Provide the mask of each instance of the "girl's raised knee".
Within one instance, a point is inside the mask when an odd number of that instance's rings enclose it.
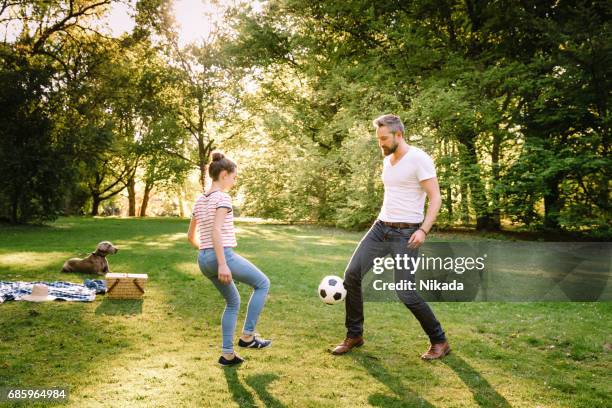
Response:
[[[228,299],[226,299],[226,304],[228,306],[226,307],[239,309],[241,300],[239,294]]]
[[[268,277],[266,276],[263,277],[265,278],[261,280],[257,288],[260,289],[264,289],[268,290],[270,287],[270,281]]]

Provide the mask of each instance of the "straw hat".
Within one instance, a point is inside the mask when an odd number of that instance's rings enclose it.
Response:
[[[40,302],[53,300],[57,297],[49,295],[49,291],[47,286],[43,284],[34,284],[32,289],[32,293],[29,295],[24,295],[19,299],[29,301],[36,302]]]

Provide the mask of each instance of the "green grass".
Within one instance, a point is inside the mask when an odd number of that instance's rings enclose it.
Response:
[[[219,354],[222,299],[211,284],[201,275],[196,264],[196,252],[186,242],[187,219],[120,219],[64,218],[48,227],[0,227],[0,280],[68,280],[82,283],[83,276],[59,273],[64,259],[91,251],[99,240],[110,240],[122,250],[109,259],[113,271],[150,274],[145,301],[110,301],[101,296],[93,303],[51,302],[47,303],[9,302],[0,305],[0,386],[39,387],[70,386],[69,406],[155,407],[229,407],[233,406],[300,407],[603,407],[612,399],[611,375],[611,303],[431,303],[455,350],[445,360],[428,363],[419,359],[428,342],[414,317],[399,303],[366,303],[366,346],[346,356],[334,357],[326,351],[344,337],[344,306],[326,306],[317,299],[316,288],[322,275],[341,274],[361,234],[328,228],[238,222],[239,252],[257,265],[271,278],[271,293],[257,330],[275,341],[272,349],[243,351],[246,363],[236,369],[222,369],[215,364]],[[245,284],[238,286],[243,299],[240,320],[244,315],[250,289]],[[437,234],[436,239],[466,239],[461,235]]]

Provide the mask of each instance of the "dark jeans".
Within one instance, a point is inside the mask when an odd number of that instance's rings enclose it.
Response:
[[[377,220],[360,242],[351,259],[344,274],[344,285],[347,291],[345,306],[346,310],[346,319],[347,337],[356,337],[362,335],[364,318],[363,311],[362,280],[364,276],[373,266],[374,258],[390,255],[394,257],[398,254],[402,256],[407,253],[410,257],[418,257],[418,249],[411,249],[407,247],[408,240],[416,228],[393,228],[384,225],[381,221]],[[431,343],[440,343],[446,341],[444,332],[430,307],[416,291],[403,290],[396,292],[399,298],[418,320],[421,326],[430,339]],[[402,280],[415,280],[415,274],[411,274],[407,269],[395,269],[394,282]]]

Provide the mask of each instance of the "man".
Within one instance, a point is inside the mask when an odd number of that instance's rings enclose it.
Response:
[[[361,282],[365,274],[372,268],[375,258],[388,255],[418,257],[418,249],[431,229],[441,205],[440,193],[433,160],[421,149],[408,145],[404,139],[404,126],[400,118],[394,115],[383,115],[373,121],[379,146],[384,156],[382,177],[385,191],[383,204],[377,220],[358,245],[347,267],[344,277],[344,285],[347,290],[345,305],[347,334],[345,340],[331,351],[335,355],[343,355],[353,348],[363,345],[363,303]],[[443,357],[451,351],[442,328],[429,306],[415,290],[397,291],[399,298],[417,319],[428,336],[431,344],[429,350],[422,354],[421,359],[432,360]],[[414,281],[414,275],[408,270],[395,269],[395,281],[405,279]],[[429,199],[427,214],[423,217],[425,197]]]

